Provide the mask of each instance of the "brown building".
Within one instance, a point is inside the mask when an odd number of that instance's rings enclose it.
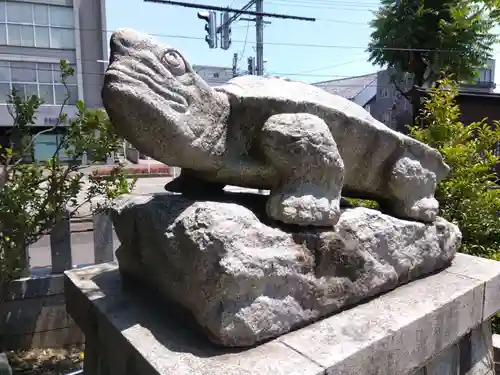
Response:
[[[480,121],[484,119],[491,124],[495,121],[500,121],[500,93],[492,90],[488,91],[472,90],[460,90],[456,99],[456,102],[459,106],[461,114],[460,119],[465,125]],[[496,155],[500,156],[500,138],[497,142],[495,151]],[[422,89],[417,91],[419,91],[421,95],[425,95],[426,91]],[[500,176],[500,165],[498,165],[496,169]]]
[[[500,93],[496,92],[490,92],[486,93],[465,91],[467,92],[459,92],[457,99],[457,104],[459,105],[461,112],[461,121],[465,124],[469,124],[487,118],[487,122],[492,124],[495,120],[500,122]],[[500,156],[500,138],[496,144],[496,148],[495,152],[497,156]],[[496,168],[498,174],[500,175],[500,163]]]
[[[465,124],[469,124],[486,118],[489,123],[495,121],[500,121],[500,93],[496,92],[484,92],[460,91],[456,100],[461,112],[461,121]]]

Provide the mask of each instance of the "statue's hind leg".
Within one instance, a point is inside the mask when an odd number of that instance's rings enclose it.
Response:
[[[439,204],[434,196],[437,185],[437,181],[436,174],[422,166],[420,162],[410,154],[405,154],[395,163],[390,174],[389,181],[389,187],[391,194],[394,198],[385,205],[384,209],[395,216],[417,220],[425,222],[432,222],[436,219],[439,209]]]
[[[266,209],[268,215],[272,218],[289,224],[323,226],[331,226],[337,223],[340,215],[339,205],[344,175],[344,166],[335,142],[327,125],[322,119],[313,115],[301,113],[297,114],[281,114],[270,117],[265,124],[262,130],[261,145],[269,163],[273,165],[277,171],[275,186],[271,190]]]

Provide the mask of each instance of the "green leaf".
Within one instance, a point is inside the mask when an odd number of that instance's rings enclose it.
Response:
[[[85,108],[84,102],[82,100],[78,100],[76,104],[76,106],[78,110],[78,111],[83,112]]]
[[[104,159],[106,155],[118,148],[121,141],[114,131],[107,114],[103,110],[86,109],[83,102],[79,102],[77,116],[69,118],[63,105],[60,109],[60,121],[65,123],[60,150],[45,162],[39,163],[18,163],[24,157],[23,152],[30,153],[32,149],[28,142],[42,100],[36,96],[26,98],[13,89],[7,99],[7,105],[13,121],[11,140],[15,146],[5,149],[1,154],[14,156],[10,158],[4,158],[6,163],[12,158],[12,163],[8,167],[8,179],[0,190],[0,290],[4,281],[15,277],[23,269],[25,260],[24,249],[37,241],[59,220],[72,203],[80,204],[82,195],[89,200],[95,197],[106,197],[112,199],[122,194],[130,192],[133,186],[125,178],[121,168],[117,168],[110,180],[101,180],[90,178],[91,184],[89,189],[85,186],[79,158],[86,152],[92,154],[95,160]],[[74,73],[67,61],[61,61],[61,76],[65,77]],[[61,161],[60,155],[68,154],[69,162]]]
[[[473,79],[477,74],[478,70],[492,54],[494,45],[498,42],[498,37],[494,32],[494,28],[498,23],[500,13],[498,0],[476,1],[452,0],[430,1],[403,1],[400,6],[395,6],[394,1],[383,1],[370,24],[374,30],[368,45],[369,59],[375,65],[392,67],[400,71],[413,74],[416,83],[433,83],[443,70],[447,75],[455,74],[455,80],[466,81]],[[411,47],[417,49],[412,52]]]

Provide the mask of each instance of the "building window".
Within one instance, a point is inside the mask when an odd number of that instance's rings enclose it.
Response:
[[[78,93],[75,75],[66,78],[67,90],[61,81],[59,64],[9,61],[0,61],[0,102],[5,103],[9,94],[13,88],[17,89],[20,95],[26,98],[32,95],[36,95],[43,99],[45,105],[62,105],[69,92],[69,97],[66,104],[75,105],[78,99]]]
[[[382,122],[386,125],[390,125],[391,119],[391,114],[389,113],[383,113],[382,118]]]
[[[385,87],[380,90],[380,97],[383,98],[388,98],[389,96],[389,91],[387,87]]]
[[[490,69],[482,69],[479,71],[479,75],[478,82],[481,83],[488,83],[492,82],[492,70]]]
[[[74,22],[73,9],[68,7],[19,2],[0,0],[0,44],[30,47],[66,49],[74,49],[75,45]]]

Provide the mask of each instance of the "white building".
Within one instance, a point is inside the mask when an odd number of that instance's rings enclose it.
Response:
[[[105,65],[97,61],[107,59],[107,38],[105,30],[106,21],[104,0],[0,0],[0,142],[8,143],[9,130],[12,126],[12,119],[8,112],[5,102],[8,94],[12,88],[17,88],[23,96],[36,94],[44,99],[45,103],[38,113],[33,132],[37,132],[49,128],[56,122],[66,91],[60,80],[59,64],[61,59],[67,60],[75,70],[75,75],[66,81],[71,95],[65,111],[71,116],[76,113],[75,103],[81,98],[89,108],[102,108],[100,93]],[[35,159],[43,160],[52,155],[63,130],[59,129],[38,137],[35,146]]]
[[[193,68],[196,72],[201,77],[211,86],[217,86],[227,82],[233,77],[233,73],[232,68],[224,67],[213,66],[201,65],[193,65]]]

